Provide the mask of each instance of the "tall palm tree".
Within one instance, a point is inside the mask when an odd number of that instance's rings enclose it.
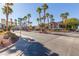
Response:
[[[38,18],[37,17],[38,26],[39,24],[40,19]]]
[[[49,13],[46,13],[46,15],[48,23],[48,28],[49,26]]]
[[[48,5],[46,3],[41,7],[43,7],[44,15],[44,22],[45,24],[46,16],[46,10],[48,9]]]
[[[42,10],[39,6],[36,11],[38,12],[39,16],[40,24],[41,22],[41,12]]]
[[[8,17],[13,11],[11,7],[13,4],[14,3],[5,3],[5,4],[2,9],[4,15],[5,13],[6,17],[6,30],[8,30]]]
[[[49,25],[53,22],[54,22],[54,20],[53,15],[48,16],[50,17],[50,24]],[[51,27],[52,30],[52,26],[50,26],[48,27]],[[54,27],[54,24],[53,26]]]
[[[9,29],[12,29],[12,26],[13,22],[11,17],[10,22],[11,23],[10,26],[11,28]]]
[[[50,22],[54,22],[54,20],[53,15],[50,15]]]
[[[28,22],[28,24],[29,26],[31,14],[27,14]]]
[[[44,16],[42,16],[41,19],[41,23],[44,23]]]

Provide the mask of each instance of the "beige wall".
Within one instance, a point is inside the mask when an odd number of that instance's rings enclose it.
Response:
[[[6,26],[6,20],[5,19],[1,19],[1,24],[5,24]],[[11,21],[8,21],[8,24],[10,27],[11,23]],[[12,25],[15,25],[14,21],[13,23],[12,21],[13,24]]]

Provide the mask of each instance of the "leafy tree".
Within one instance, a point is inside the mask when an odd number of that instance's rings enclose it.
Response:
[[[67,19],[66,23],[69,27],[70,26],[71,29],[77,29],[77,28],[79,24],[79,20],[76,18],[70,18],[68,19]]]

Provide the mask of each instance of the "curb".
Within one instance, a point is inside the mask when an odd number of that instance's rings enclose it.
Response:
[[[1,53],[14,46],[15,44],[16,43],[12,44],[2,49],[0,49],[0,53]]]
[[[16,56],[22,56],[23,52],[19,50],[16,52]]]

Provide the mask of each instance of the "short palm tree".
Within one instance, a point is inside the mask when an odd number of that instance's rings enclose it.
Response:
[[[46,10],[48,9],[48,5],[46,3],[42,6],[44,13],[44,22],[45,24],[46,16]]]
[[[27,16],[25,16],[24,15],[23,20],[27,20]]]
[[[13,4],[14,3],[5,3],[5,4],[2,9],[4,15],[5,13],[6,17],[6,30],[8,30],[8,17],[13,11],[11,7]]]
[[[17,19],[15,19],[15,26],[17,26]]]
[[[61,13],[60,16],[62,19],[62,21],[67,20],[67,16],[69,16],[69,13],[67,12],[63,13]]]
[[[29,26],[31,14],[27,14],[28,22],[28,24]]]
[[[67,25],[66,23],[67,17],[68,15],[69,17],[69,13],[67,12],[60,14],[61,19],[62,17],[63,24],[65,24],[65,30]]]

